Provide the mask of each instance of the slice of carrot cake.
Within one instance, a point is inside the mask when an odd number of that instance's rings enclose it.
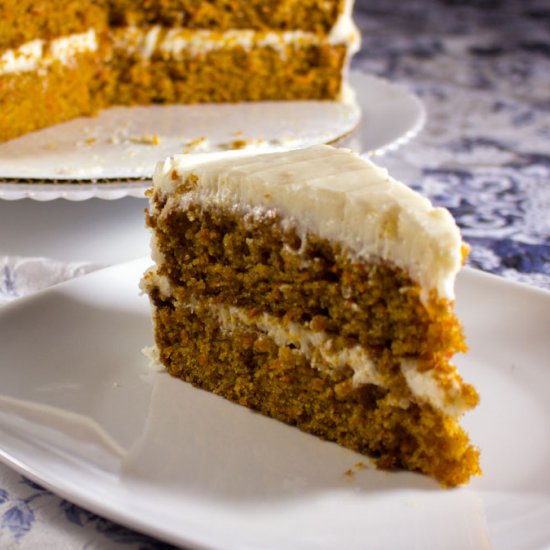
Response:
[[[159,358],[170,374],[228,399],[375,458],[382,468],[403,468],[426,473],[445,486],[460,485],[479,472],[478,453],[457,421],[462,414],[479,402],[475,389],[461,380],[450,360],[455,352],[466,351],[462,330],[453,310],[455,278],[467,251],[449,211],[432,207],[429,201],[388,176],[384,170],[348,151],[320,145],[306,149],[257,155],[242,152],[172,157],[159,165],[155,174],[147,221],[153,232],[152,246],[155,265],[145,274],[142,284],[152,303],[155,339]]]

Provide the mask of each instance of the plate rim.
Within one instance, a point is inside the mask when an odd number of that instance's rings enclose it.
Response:
[[[182,533],[175,530],[168,532],[152,522],[144,522],[142,518],[133,517],[131,511],[118,508],[111,502],[107,502],[97,495],[76,491],[74,484],[61,485],[49,479],[34,466],[26,463],[6,450],[0,441],[0,461],[16,471],[48,489],[54,493],[80,506],[136,531],[179,545],[184,544],[190,548],[204,549],[213,547],[192,537],[188,531]],[[9,316],[13,310],[40,300],[44,296],[76,287],[85,286],[91,277],[109,277],[110,272],[117,273],[121,271],[134,274],[143,272],[153,261],[146,256],[137,259],[103,268],[74,279],[57,284],[36,293],[13,300],[0,308],[0,317]],[[460,273],[462,277],[474,284],[479,280],[485,283],[495,284],[504,290],[510,290],[522,293],[527,292],[534,298],[541,299],[550,302],[550,291],[505,278],[470,267],[463,267]],[[110,473],[97,470],[108,477]],[[136,300],[138,295],[136,288]]]

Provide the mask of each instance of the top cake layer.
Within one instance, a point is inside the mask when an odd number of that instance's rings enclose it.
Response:
[[[458,228],[447,209],[433,207],[429,201],[389,176],[385,170],[349,151],[321,145],[305,149],[251,156],[250,152],[240,151],[214,155],[184,155],[173,157],[158,165],[154,178],[155,189],[166,195],[177,194],[173,200],[218,206],[244,212],[253,207],[279,214],[301,234],[312,233],[340,243],[363,259],[380,258],[408,272],[421,288],[421,299],[426,302],[433,293],[437,298],[454,300],[454,280],[462,264],[463,245]],[[180,197],[177,192],[182,180],[187,178],[185,193]]]
[[[170,0],[138,2],[134,0],[106,0],[111,22],[116,25],[145,25],[158,24],[170,26],[179,26],[191,29],[208,29],[226,30],[232,28],[262,30],[273,29],[282,31],[299,29],[312,32],[326,34],[343,18],[347,18],[351,13],[352,0],[235,0],[229,2],[222,0],[199,1],[195,0]]]
[[[46,41],[61,37],[67,37],[86,32],[93,28],[99,30],[105,28],[107,21],[107,14],[103,0],[84,2],[77,0],[3,0],[0,4],[0,52],[5,49],[17,48],[22,45],[37,39]]]

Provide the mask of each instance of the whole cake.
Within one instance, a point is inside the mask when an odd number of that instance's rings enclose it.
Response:
[[[235,402],[375,458],[380,467],[410,469],[428,474],[445,486],[460,485],[479,472],[478,453],[458,423],[459,416],[479,402],[475,388],[463,382],[449,361],[453,353],[466,350],[462,330],[453,310],[455,277],[467,255],[457,227],[448,210],[432,207],[429,201],[388,176],[387,172],[345,149],[318,146],[306,149],[255,155],[237,152],[214,155],[175,156],[158,165],[155,175],[147,218],[152,234],[153,266],[145,275],[141,285],[151,298],[157,356],[170,374]]]
[[[43,127],[83,115],[89,115],[106,106],[163,103],[230,102],[266,100],[336,100],[341,99],[349,57],[358,46],[359,37],[351,18],[351,0],[236,0],[232,1],[150,0],[141,3],[130,0],[19,0],[4,0],[0,7],[0,142]]]

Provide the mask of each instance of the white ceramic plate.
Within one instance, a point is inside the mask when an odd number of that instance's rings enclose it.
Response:
[[[405,472],[389,473],[356,466],[365,458],[194,388],[152,368],[140,350],[151,341],[148,300],[137,292],[138,281],[149,260],[142,260],[105,269],[0,308],[0,459],[15,469],[78,504],[127,526],[190,548],[292,549],[416,549],[545,548],[550,546],[550,368],[550,293],[466,269],[458,280],[458,310],[464,322],[471,352],[458,361],[464,377],[478,386],[482,404],[463,419],[473,441],[481,447],[484,476],[457,490],[444,490],[425,476]]]
[[[247,140],[251,146],[263,150],[337,142],[363,153],[382,152],[387,149],[397,147],[418,133],[425,122],[425,111],[419,99],[405,88],[382,79],[352,72],[350,81],[356,93],[357,103],[311,102],[250,103],[232,105],[159,106],[110,109],[102,112],[97,118],[78,119],[33,133],[0,145],[0,199],[32,198],[38,200],[66,199],[81,200],[92,198],[116,199],[126,196],[142,196],[157,161],[171,155],[184,152],[205,152],[225,150],[236,140]]]

